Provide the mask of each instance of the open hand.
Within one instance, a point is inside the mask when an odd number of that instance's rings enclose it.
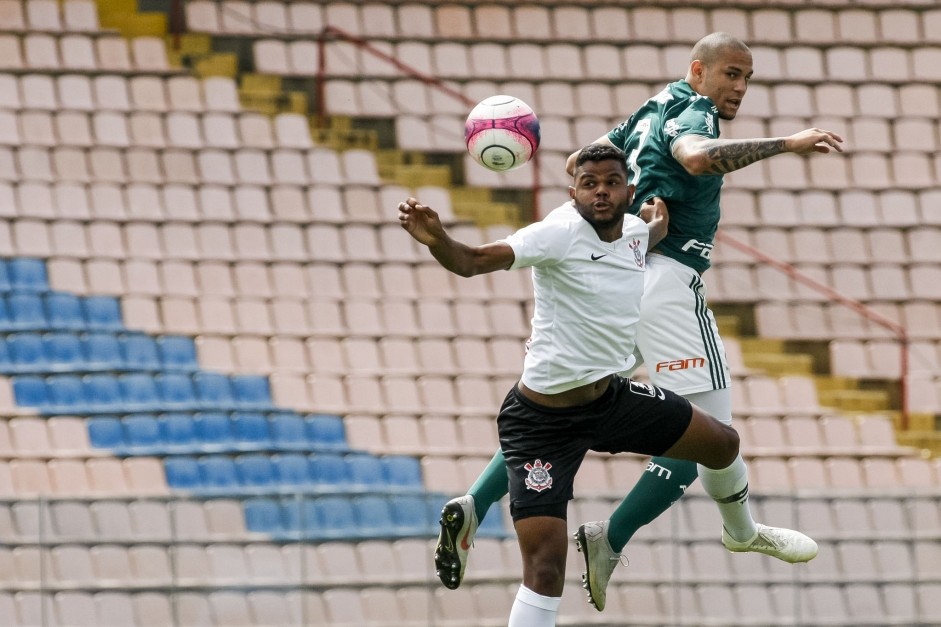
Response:
[[[398,219],[402,227],[415,239],[426,246],[430,246],[444,237],[444,230],[438,214],[429,207],[421,204],[414,198],[410,197],[405,201],[398,204]]]
[[[785,147],[788,152],[799,154],[809,154],[814,152],[825,153],[829,153],[832,149],[838,152],[843,152],[842,142],[843,138],[839,135],[833,132],[816,128],[810,128],[785,138]]]

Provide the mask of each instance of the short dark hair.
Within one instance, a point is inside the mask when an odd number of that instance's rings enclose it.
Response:
[[[618,161],[624,166],[625,172],[629,171],[626,159],[626,155],[623,151],[612,145],[592,143],[580,150],[576,159],[575,164],[576,170],[586,162],[590,161],[595,162],[609,160],[614,160]]]

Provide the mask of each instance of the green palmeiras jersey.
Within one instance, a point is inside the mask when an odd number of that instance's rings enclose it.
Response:
[[[666,202],[670,215],[668,233],[655,249],[701,273],[710,267],[710,255],[720,216],[719,196],[723,180],[721,175],[690,175],[672,155],[672,145],[679,138],[690,134],[716,139],[719,135],[717,108],[709,98],[697,94],[684,79],[667,85],[661,92],[650,99],[629,118],[608,134],[609,140],[627,154],[632,173],[630,182],[637,185],[631,212],[637,214],[644,202],[654,196],[659,196]]]

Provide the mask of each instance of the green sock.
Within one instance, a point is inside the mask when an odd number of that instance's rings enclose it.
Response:
[[[643,526],[651,522],[666,510],[685,493],[685,489],[698,477],[697,464],[693,462],[661,457],[654,457],[649,462],[646,470],[630,492],[611,515],[607,538],[614,552],[620,552],[634,534]]]
[[[505,460],[502,450],[498,450],[482,473],[478,477],[467,493],[474,497],[476,514],[479,522],[482,522],[491,505],[499,500],[508,493],[508,476],[506,471]]]

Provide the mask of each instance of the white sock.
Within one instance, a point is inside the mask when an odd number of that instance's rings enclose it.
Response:
[[[712,470],[701,465],[698,466],[699,477],[705,490],[716,502],[726,530],[736,541],[746,541],[757,532],[757,526],[751,515],[748,503],[748,485],[747,468],[740,453],[729,467],[719,470]]]
[[[509,616],[508,627],[555,627],[557,612],[562,597],[548,597],[536,593],[521,584]]]

